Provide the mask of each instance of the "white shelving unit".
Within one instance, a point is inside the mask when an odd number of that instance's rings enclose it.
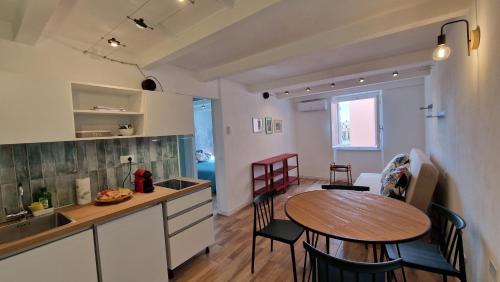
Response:
[[[86,84],[73,82],[71,85],[73,102],[73,111],[75,126],[75,136],[77,131],[108,130],[112,132],[113,137],[108,137],[76,138],[80,140],[104,139],[117,138],[129,138],[142,136],[144,132],[144,114],[142,110],[142,99],[143,95],[142,90],[119,87],[90,84]],[[118,130],[119,126],[125,124],[131,124],[135,131],[135,136],[118,136]],[[97,106],[116,108],[122,108],[126,111],[92,110]]]

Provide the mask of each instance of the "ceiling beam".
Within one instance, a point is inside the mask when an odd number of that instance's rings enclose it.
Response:
[[[399,32],[442,21],[447,19],[464,15],[469,7],[469,0],[445,0],[437,1],[431,0],[407,5],[401,8],[394,9],[362,20],[320,33],[286,44],[270,49],[217,66],[198,72],[196,77],[203,81],[207,81],[232,75],[246,71],[278,63],[286,60],[286,59],[324,50],[333,50],[337,48]]]
[[[31,45],[35,45],[41,37],[44,30],[59,4],[60,0],[46,0],[42,1],[38,0],[23,0],[16,23],[14,33],[15,34],[14,39],[15,41]]]
[[[319,84],[335,82],[355,78],[362,76],[366,77],[395,70],[401,71],[401,70],[430,65],[432,62],[432,50],[423,50],[415,52],[394,56],[346,66],[329,68],[321,71],[279,79],[268,82],[249,85],[247,87],[248,91],[254,93],[266,91],[289,91],[295,88],[303,88],[314,85]]]
[[[261,11],[283,0],[252,0],[250,1],[238,1],[234,3],[231,9],[222,9],[218,12],[199,22],[193,26],[175,36],[175,38],[167,38],[141,54],[141,58],[140,65],[145,68],[151,68],[157,65],[170,62],[172,60],[188,53],[193,44],[202,39]],[[230,4],[231,1],[223,0],[226,2]]]

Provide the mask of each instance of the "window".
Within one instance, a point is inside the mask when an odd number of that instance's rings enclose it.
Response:
[[[332,143],[335,148],[358,149],[375,149],[379,147],[379,118],[378,101],[379,93],[368,93],[352,95],[334,98],[332,102]]]

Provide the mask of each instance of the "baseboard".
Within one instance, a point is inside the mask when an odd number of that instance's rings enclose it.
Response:
[[[306,180],[310,180],[325,181],[329,181],[329,178],[318,177],[312,176],[302,176],[300,177],[301,181],[302,179]]]
[[[250,200],[248,203],[243,203],[227,212],[225,211],[220,210],[219,209],[218,214],[225,216],[231,216],[235,214],[252,203],[251,202]]]

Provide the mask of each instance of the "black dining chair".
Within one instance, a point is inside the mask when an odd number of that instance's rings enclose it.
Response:
[[[431,238],[430,242],[424,239],[395,245],[386,245],[386,253],[390,259],[399,258],[403,258],[403,266],[414,268],[443,275],[443,281],[447,281],[447,276],[458,277],[462,282],[466,282],[466,276],[465,259],[462,238],[462,230],[466,227],[466,223],[460,216],[440,205],[432,203],[429,212],[432,223]]]
[[[303,243],[305,250],[311,256],[312,278],[313,282],[333,281],[337,282],[363,282],[367,281],[376,282],[385,282],[387,278],[392,278],[394,271],[402,267],[402,260],[398,259],[391,261],[375,263],[355,262],[342,259],[331,256],[315,248],[306,242]]]
[[[251,270],[254,274],[255,252],[256,237],[259,236],[271,239],[271,253],[273,250],[273,241],[275,240],[290,245],[294,281],[297,281],[295,257],[294,244],[300,237],[304,231],[302,227],[289,220],[279,219],[274,219],[274,205],[273,200],[274,192],[270,191],[262,194],[256,197],[253,202],[254,210],[253,237],[252,246],[252,263]]]

